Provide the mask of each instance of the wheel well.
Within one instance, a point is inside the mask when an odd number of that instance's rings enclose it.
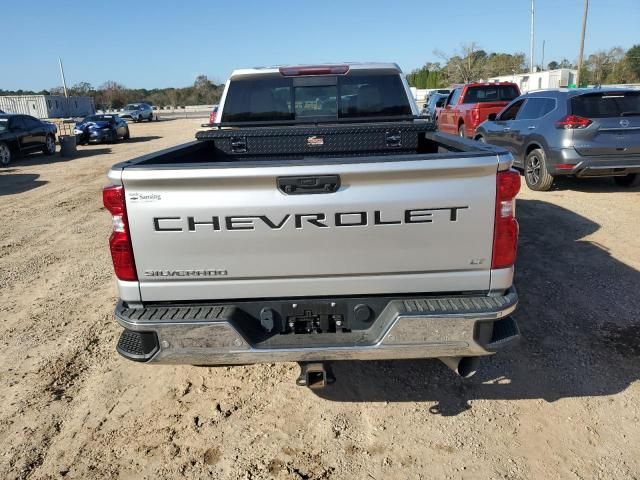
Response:
[[[539,145],[534,143],[528,146],[525,153],[525,156],[529,155],[531,152],[532,151],[536,149],[543,149]]]
[[[17,142],[6,141],[0,141],[0,144],[2,144],[6,145],[11,153],[11,154],[18,153],[20,152],[19,145]]]

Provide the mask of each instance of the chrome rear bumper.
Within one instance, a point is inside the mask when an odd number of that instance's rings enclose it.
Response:
[[[467,296],[390,299],[368,329],[361,331],[301,334],[294,333],[265,335],[265,340],[256,333],[261,322],[247,315],[247,305],[198,305],[150,306],[140,309],[129,308],[121,302],[116,308],[116,319],[125,328],[117,350],[128,359],[153,363],[210,365],[224,365],[296,361],[300,362],[346,360],[398,359],[476,356],[487,355],[519,339],[520,333],[516,323],[510,316],[517,306],[517,294],[513,288],[500,297]]]

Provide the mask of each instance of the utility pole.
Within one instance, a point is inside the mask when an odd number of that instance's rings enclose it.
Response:
[[[584,0],[584,12],[583,16],[581,37],[580,46],[577,69],[576,83],[576,87],[580,87],[581,72],[583,65],[584,46],[586,27],[588,11],[588,0]]]
[[[545,70],[544,58],[545,54],[545,40],[543,40],[542,45],[542,53],[541,64],[542,70]]]
[[[62,80],[63,84],[64,94],[67,99],[68,97],[66,82],[62,63],[61,58],[59,58],[59,59],[59,63]]]
[[[534,35],[534,4],[535,0],[531,0],[531,20],[530,43],[530,73],[534,72]]]

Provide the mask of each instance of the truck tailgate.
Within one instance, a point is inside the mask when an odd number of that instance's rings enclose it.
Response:
[[[443,158],[422,156],[362,158],[356,163],[305,165],[203,166],[172,168],[125,168],[122,172],[132,242],[142,301],[250,298],[489,290],[494,221],[497,156],[487,155],[458,158]],[[311,182],[325,183],[327,177],[340,179],[336,192],[306,193]],[[288,192],[284,185],[292,182],[300,187]]]

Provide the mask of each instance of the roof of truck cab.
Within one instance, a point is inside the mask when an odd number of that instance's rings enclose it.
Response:
[[[350,70],[391,69],[396,70],[401,73],[400,67],[395,63],[371,62],[338,62],[334,63],[305,64],[295,65],[289,65],[291,64],[237,69],[232,72],[231,77],[238,75],[244,75],[272,73],[279,73],[279,68],[317,67],[345,65],[349,66]]]

